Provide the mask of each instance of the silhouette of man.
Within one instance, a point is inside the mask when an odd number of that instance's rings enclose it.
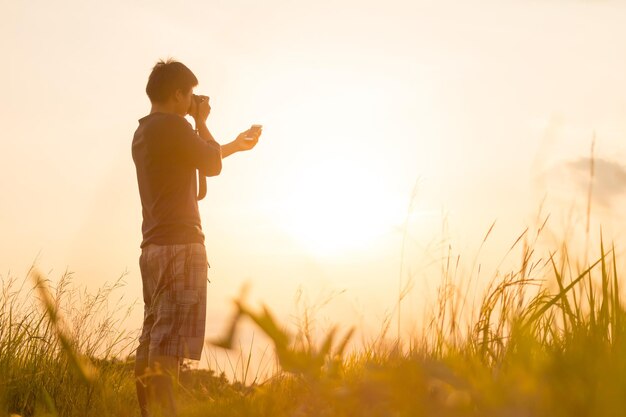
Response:
[[[217,143],[206,126],[206,120],[210,112],[209,97],[193,95],[193,89],[199,84],[196,76],[183,64],[172,59],[158,62],[152,69],[146,88],[151,104],[151,113],[140,119],[132,144],[132,154],[135,165],[143,215],[140,266],[143,286],[144,316],[142,332],[137,350],[135,371],[138,401],[143,417],[151,417],[151,410],[158,406],[166,417],[175,417],[177,413],[172,381],[177,380],[179,367],[183,357],[199,361],[203,347],[206,315],[206,296],[208,265],[197,200],[198,174],[201,194],[207,177],[220,175],[222,167],[222,159],[234,153],[254,149],[261,133],[261,128],[251,128],[241,133],[232,142],[222,145]],[[185,117],[188,113],[195,119],[195,131]]]

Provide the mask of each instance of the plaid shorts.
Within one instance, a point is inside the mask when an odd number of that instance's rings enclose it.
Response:
[[[137,361],[147,362],[157,356],[165,356],[200,360],[204,340],[206,316],[206,295],[209,266],[204,245],[199,243],[194,244],[160,245],[149,245],[143,249],[140,258],[140,266],[143,284],[144,312],[143,328],[137,351]]]

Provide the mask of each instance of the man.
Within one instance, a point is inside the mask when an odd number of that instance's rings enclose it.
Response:
[[[156,402],[160,403],[164,416],[177,416],[172,379],[177,379],[180,362],[184,357],[199,361],[204,341],[208,265],[197,200],[197,172],[201,177],[200,185],[206,176],[218,176],[222,168],[222,159],[234,153],[254,148],[262,131],[258,128],[249,129],[239,134],[235,140],[225,145],[218,145],[205,125],[210,109],[208,96],[195,96],[192,89],[199,83],[194,74],[182,63],[170,60],[157,62],[150,74],[146,89],[151,105],[150,114],[140,119],[132,144],[132,154],[136,169],[143,216],[140,267],[143,282],[144,316],[143,328],[136,355],[137,394],[142,416],[149,417]],[[189,113],[195,120],[195,131],[185,117]]]

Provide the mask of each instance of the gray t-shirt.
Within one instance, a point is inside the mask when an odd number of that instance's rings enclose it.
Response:
[[[150,244],[164,245],[194,243],[204,243],[204,239],[196,196],[197,188],[196,172],[200,171],[201,175],[212,176],[219,175],[222,167],[220,145],[214,141],[207,141],[199,137],[187,120],[181,116],[169,113],[153,113],[140,119],[132,144],[132,155],[136,168],[143,218],[142,229],[143,235],[142,248]]]

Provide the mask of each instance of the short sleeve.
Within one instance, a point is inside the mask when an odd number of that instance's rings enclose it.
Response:
[[[221,146],[215,140],[207,141],[200,137],[193,129],[187,120],[181,117],[180,124],[177,128],[176,140],[179,142],[176,147],[179,152],[177,152],[181,162],[192,166],[197,169],[205,176],[215,176],[220,174],[222,166]]]

